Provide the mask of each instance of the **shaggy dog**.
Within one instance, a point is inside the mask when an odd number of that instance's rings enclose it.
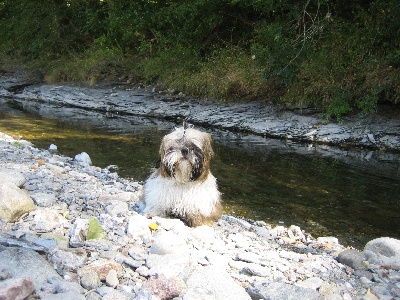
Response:
[[[189,126],[184,123],[184,126],[177,128],[163,138],[160,148],[160,160],[155,171],[150,176],[146,181],[144,187],[144,196],[145,206],[144,213],[151,215],[157,215],[163,217],[169,216],[181,219],[189,226],[211,225],[220,218],[222,210],[220,195],[217,187],[216,178],[210,173],[210,162],[214,156],[212,148],[212,140],[210,134],[194,129],[193,126]]]

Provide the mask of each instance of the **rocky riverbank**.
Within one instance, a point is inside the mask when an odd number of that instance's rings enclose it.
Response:
[[[49,103],[63,107],[76,107],[93,111],[106,113],[110,116],[115,115],[124,115],[150,117],[177,121],[187,119],[194,124],[234,131],[244,132],[262,136],[290,141],[301,142],[312,144],[333,145],[344,148],[353,147],[360,147],[375,150],[400,151],[400,120],[397,113],[393,113],[395,107],[387,107],[384,114],[376,114],[369,116],[353,116],[345,118],[341,124],[330,122],[322,118],[320,111],[312,109],[299,109],[295,111],[282,111],[275,106],[264,103],[226,103],[204,100],[200,101],[172,91],[158,91],[154,88],[147,89],[136,86],[125,85],[121,87],[122,82],[118,82],[118,88],[109,84],[96,87],[89,87],[41,83],[37,76],[26,72],[12,70],[4,71],[0,79],[0,97],[11,98],[17,101],[40,102]]]
[[[140,213],[142,184],[121,178],[111,167],[103,169],[92,166],[88,154],[82,153],[73,158],[58,155],[54,146],[46,150],[35,149],[28,141],[14,139],[4,134],[0,135],[0,299],[127,299],[277,299],[400,299],[400,241],[388,238],[373,240],[361,251],[343,248],[334,237],[314,238],[295,225],[288,228],[281,226],[274,227],[263,222],[244,220],[225,215],[212,227],[189,228],[178,220],[155,217],[148,219]]]

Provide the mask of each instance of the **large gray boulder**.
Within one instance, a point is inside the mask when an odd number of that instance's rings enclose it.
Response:
[[[366,245],[364,249],[364,254],[366,259],[369,263],[389,267],[395,270],[400,270],[400,240],[392,238],[386,237],[382,237],[370,241]]]
[[[28,249],[10,247],[0,252],[0,270],[7,270],[11,274],[12,278],[19,278],[23,277],[28,278],[32,281],[36,289],[36,290],[40,290],[43,285],[48,282],[48,278],[56,278],[62,281],[62,279],[54,269],[52,265],[46,261],[46,259],[36,252]]]

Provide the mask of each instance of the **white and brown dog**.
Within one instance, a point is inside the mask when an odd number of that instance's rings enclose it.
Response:
[[[160,148],[160,160],[155,171],[146,181],[144,187],[144,196],[145,206],[144,213],[151,215],[157,215],[163,217],[174,217],[180,219],[190,226],[211,225],[220,218],[222,211],[220,196],[217,186],[216,179],[210,172],[210,162],[214,156],[211,135],[207,133],[194,129],[193,126],[187,126],[184,122],[184,126],[177,128],[163,138]]]

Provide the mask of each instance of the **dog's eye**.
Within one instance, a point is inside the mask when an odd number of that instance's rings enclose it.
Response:
[[[172,146],[168,148],[167,152],[171,152],[174,151],[174,147]]]

